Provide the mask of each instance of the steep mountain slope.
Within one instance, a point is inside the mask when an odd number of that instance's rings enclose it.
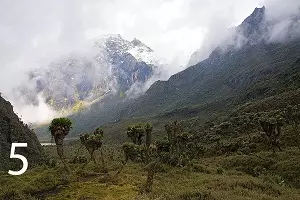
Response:
[[[239,48],[247,44],[254,45],[263,42],[267,43],[280,42],[287,42],[294,39],[298,38],[300,34],[300,15],[295,15],[277,18],[269,16],[268,11],[265,7],[260,8],[256,8],[251,15],[246,18],[240,25],[234,28],[228,29],[224,34],[219,44],[216,44],[215,48],[218,48],[224,51],[225,50],[235,48]],[[194,65],[208,57],[207,51],[201,48],[194,52],[191,56],[188,66]],[[204,46],[212,46],[215,44],[209,44],[212,42],[208,39],[207,41],[204,41]]]
[[[241,104],[256,99],[261,99],[290,89],[286,83],[290,79],[298,74],[299,70],[295,65],[300,57],[299,53],[300,47],[300,34],[297,34],[299,29],[299,17],[291,16],[289,23],[287,25],[287,30],[282,30],[283,34],[279,34],[282,40],[278,41],[271,40],[271,34],[274,40],[276,36],[269,31],[281,22],[266,20],[265,14],[266,9],[264,8],[256,8],[252,14],[244,20],[242,24],[236,28],[235,33],[211,53],[209,58],[173,76],[167,81],[160,81],[155,83],[147,92],[144,96],[138,99],[123,112],[125,117],[153,114],[151,115],[163,114],[172,110],[185,107],[191,108],[191,106],[202,108],[205,106],[212,108],[224,109],[230,106]],[[282,74],[294,69],[293,73],[283,78]],[[300,86],[296,84],[293,89]]]
[[[123,39],[120,35],[108,35],[97,38],[94,43],[94,47],[89,47],[88,52],[74,54],[64,57],[59,60],[52,62],[48,68],[44,68],[38,69],[29,73],[29,83],[25,84],[18,89],[18,94],[21,98],[25,98],[27,103],[39,104],[38,97],[40,95],[44,98],[46,103],[55,109],[59,110],[72,107],[74,112],[82,108],[85,103],[90,103],[103,97],[108,94],[115,94],[123,98],[127,90],[135,83],[145,83],[157,70],[160,64],[153,54],[154,51],[135,38],[132,42]]]
[[[300,68],[299,64],[300,56],[300,37],[296,35],[294,29],[289,29],[288,33],[284,39],[280,41],[270,41],[264,39],[265,33],[265,8],[255,9],[255,11],[241,25],[236,28],[238,35],[233,35],[227,43],[221,45],[213,51],[207,59],[181,72],[174,75],[167,81],[158,81],[154,83],[146,93],[137,99],[117,101],[112,98],[106,100],[111,103],[106,106],[100,104],[96,104],[88,111],[73,115],[72,118],[77,124],[72,134],[75,135],[83,131],[88,131],[95,127],[105,124],[117,122],[120,124],[123,120],[132,121],[136,121],[136,119],[155,119],[158,124],[174,118],[179,119],[186,119],[194,117],[199,117],[202,119],[198,123],[203,123],[213,117],[225,113],[229,113],[241,106],[262,101],[272,97],[279,99],[273,102],[275,108],[280,104],[284,104],[284,95],[295,93],[299,86]],[[298,28],[294,24],[299,21],[295,21],[293,16],[291,26]],[[244,38],[241,43],[240,38]]]
[[[20,170],[20,163],[15,159],[10,159],[11,143],[27,143],[28,147],[26,148],[17,148],[16,152],[26,157],[29,163],[29,166],[32,166],[40,162],[42,158],[42,149],[40,144],[35,134],[24,124],[19,119],[17,115],[13,112],[13,108],[11,104],[0,96],[0,157],[1,161],[0,164],[0,171],[5,170],[12,169],[10,170],[16,169]]]
[[[157,82],[149,89],[145,95],[138,99],[131,105],[127,108],[127,112],[123,112],[125,117],[142,115],[157,114],[162,114],[180,108],[196,106],[200,108],[207,107],[218,109],[227,109],[231,106],[242,104],[252,100],[259,99],[274,95],[287,90],[299,87],[299,82],[294,82],[289,86],[288,81],[293,80],[297,80],[295,77],[299,76],[300,68],[295,64],[299,61],[300,39],[289,43],[279,44],[267,44],[247,45],[235,52],[230,51],[225,54],[221,54],[214,52],[208,59],[173,76],[167,81],[163,81]],[[286,73],[293,71],[293,73]]]

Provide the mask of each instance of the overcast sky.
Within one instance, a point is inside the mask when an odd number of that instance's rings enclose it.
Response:
[[[17,76],[20,71],[44,65],[55,57],[80,48],[88,40],[102,34],[119,33],[126,39],[131,40],[136,37],[149,46],[167,60],[176,62],[176,64],[185,65],[193,52],[200,47],[206,33],[215,28],[222,29],[239,23],[252,12],[255,7],[263,4],[258,0],[144,0],[65,0],[0,0],[0,61],[1,73],[0,90],[7,93],[9,82],[21,80],[11,79],[13,75]]]
[[[0,0],[0,91],[9,97],[12,88],[19,84],[24,77],[22,74],[29,69],[44,66],[57,57],[79,49],[86,44],[88,40],[103,34],[120,34],[129,41],[136,37],[153,49],[161,56],[166,58],[171,63],[175,63],[169,67],[177,67],[181,65],[186,65],[191,54],[200,47],[207,35],[212,35],[216,38],[221,35],[225,29],[237,25],[253,12],[255,7],[268,6],[278,15],[282,15],[296,8],[295,4],[299,5],[300,0],[181,0],[54,0]]]

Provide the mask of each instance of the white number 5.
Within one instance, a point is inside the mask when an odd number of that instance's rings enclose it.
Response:
[[[19,171],[11,171],[10,169],[8,173],[11,175],[20,175],[26,172],[26,171],[28,167],[28,163],[27,159],[23,156],[18,154],[15,154],[15,148],[18,147],[27,147],[27,143],[12,143],[11,149],[10,158],[14,158],[19,159],[23,162],[23,166],[21,170]]]

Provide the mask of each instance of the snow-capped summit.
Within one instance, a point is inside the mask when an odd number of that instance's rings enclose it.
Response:
[[[147,51],[152,52],[154,51],[149,47],[147,46],[146,45],[136,38],[134,38],[131,42],[131,44],[135,46],[136,47],[143,47],[147,48]]]
[[[42,96],[47,104],[58,110],[68,108],[78,109],[82,106],[82,102],[92,102],[108,94],[119,95],[123,97],[127,90],[131,88],[133,84],[137,83],[141,84],[146,82],[155,72],[159,67],[159,61],[155,58],[153,50],[136,38],[131,42],[124,39],[118,34],[102,35],[94,40],[94,45],[90,47],[91,52],[85,53],[68,55],[52,62],[48,68],[42,68],[29,72],[28,83],[24,83],[17,89],[19,97],[27,100],[30,104],[34,103],[38,103],[37,97]]]
[[[104,35],[97,38],[95,42],[96,47],[103,49],[111,53],[124,54],[128,53],[132,55],[137,61],[141,62],[145,62],[146,64],[158,66],[166,64],[163,58],[158,58],[155,54],[153,50],[149,47],[136,38],[134,38],[131,42],[126,40],[122,38],[120,34],[110,34],[108,35]]]

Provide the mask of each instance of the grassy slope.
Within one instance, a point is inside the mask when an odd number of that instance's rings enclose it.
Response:
[[[0,178],[1,183],[5,183],[0,185],[0,197],[8,199],[38,199],[121,199],[199,199],[214,199],[227,200],[243,199],[272,200],[276,199],[280,200],[299,199],[300,194],[300,190],[289,186],[278,177],[286,172],[281,170],[281,165],[289,165],[293,162],[299,162],[300,152],[296,149],[290,148],[274,157],[268,152],[260,152],[257,156],[237,155],[214,157],[205,157],[195,161],[193,166],[189,168],[176,168],[164,165],[155,176],[153,188],[153,192],[147,195],[138,193],[146,179],[146,172],[141,164],[129,163],[118,176],[113,177],[117,170],[121,167],[120,160],[120,152],[116,146],[105,146],[105,161],[111,177],[104,173],[100,163],[96,165],[90,163],[84,170],[80,170],[82,164],[70,165],[71,169],[71,173],[66,173],[61,164],[53,168],[41,167],[30,170],[20,177],[1,175]],[[248,165],[255,163],[262,164],[261,159],[271,159],[278,160],[272,166],[268,172],[255,177],[244,172]],[[74,145],[67,146],[67,157],[71,159],[75,152],[78,146]],[[57,159],[55,152],[55,147],[49,147],[45,149],[51,157]],[[81,154],[85,155],[86,151],[81,151]],[[279,176],[271,175],[271,172]]]
[[[171,199],[214,199],[218,200],[253,199],[269,200],[278,199],[286,200],[293,199],[299,199],[300,191],[300,151],[295,145],[291,127],[285,125],[281,139],[284,151],[273,155],[263,143],[257,142],[257,149],[248,155],[239,151],[219,155],[210,153],[209,149],[214,149],[216,144],[203,144],[208,149],[206,153],[194,161],[191,167],[179,168],[163,165],[160,170],[155,176],[153,188],[153,192],[149,194],[140,194],[140,190],[145,182],[147,173],[143,164],[128,163],[124,169],[118,176],[113,177],[121,167],[123,156],[120,146],[111,144],[104,147],[105,162],[108,169],[108,174],[104,171],[100,161],[100,152],[97,153],[98,165],[90,164],[82,171],[82,164],[70,164],[71,173],[66,172],[60,162],[56,167],[40,167],[30,170],[25,174],[19,177],[7,176],[4,172],[0,177],[0,182],[5,183],[0,186],[0,198],[7,199],[76,199]],[[221,142],[225,144],[236,141],[243,141],[249,137],[245,134],[238,135],[230,134],[223,137]],[[65,148],[66,160],[72,160],[78,148],[78,143],[69,143]],[[115,131],[134,121],[125,121],[127,122],[111,125],[107,125],[105,135],[107,140],[113,139],[108,130]],[[45,152],[51,159],[58,160],[55,147],[46,147]],[[153,119],[155,126],[154,132],[163,133],[160,121]],[[259,134],[255,131],[251,134],[251,138],[258,138]],[[79,155],[88,157],[86,150],[81,150]],[[197,119],[184,121],[188,124],[197,123]],[[115,138],[119,143],[121,138]],[[139,118],[135,121],[146,120]]]

